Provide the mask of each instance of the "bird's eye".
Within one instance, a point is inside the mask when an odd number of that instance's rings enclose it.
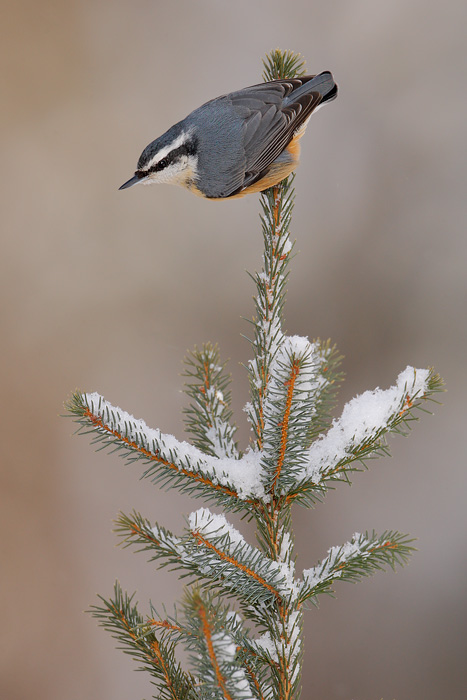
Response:
[[[168,160],[166,159],[162,159],[158,164],[159,168],[162,169],[166,168],[168,165]]]

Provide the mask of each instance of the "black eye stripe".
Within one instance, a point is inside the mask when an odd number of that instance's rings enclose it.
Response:
[[[161,171],[165,169],[170,165],[181,158],[183,156],[190,156],[196,154],[196,143],[190,141],[172,150],[162,159],[148,169],[137,169],[136,174],[140,179],[152,173]]]

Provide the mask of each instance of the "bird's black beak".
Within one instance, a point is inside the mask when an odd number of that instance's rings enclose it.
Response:
[[[143,178],[137,177],[139,176],[135,174],[133,177],[126,182],[120,187],[119,186],[119,190],[122,190],[130,187],[140,182]]]

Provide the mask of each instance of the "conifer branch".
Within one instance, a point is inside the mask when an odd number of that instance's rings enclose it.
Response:
[[[257,692],[255,684],[250,682],[244,667],[239,663],[237,645],[228,630],[216,614],[209,599],[205,600],[198,590],[186,595],[185,606],[185,615],[188,623],[194,628],[190,646],[192,653],[191,660],[200,680],[202,697],[216,698],[220,700],[251,700],[262,697]]]
[[[256,274],[255,279],[258,292],[255,302],[256,315],[253,322],[256,336],[252,342],[254,349],[254,359],[250,361],[248,367],[252,401],[245,408],[254,433],[257,450],[263,448],[264,415],[264,406],[269,380],[270,364],[273,362],[283,340],[283,334],[281,321],[285,296],[285,287],[287,279],[287,267],[292,246],[289,239],[288,229],[293,201],[292,177],[275,187],[265,191],[261,196],[261,203],[263,210],[262,225],[265,248],[263,259],[263,271]]]
[[[374,531],[371,535],[355,533],[350,541],[339,547],[332,547],[328,552],[328,556],[316,566],[303,572],[304,578],[299,598],[301,603],[311,598],[316,605],[316,596],[322,593],[329,593],[334,580],[354,582],[377,571],[383,569],[386,564],[395,570],[396,565],[402,566],[408,559],[415,548],[409,545],[414,540],[398,532],[387,531],[378,537]]]
[[[190,529],[195,545],[191,553],[206,570],[212,568],[214,578],[223,578],[240,599],[245,599],[251,604],[275,602],[290,594],[291,588],[294,589],[293,568],[284,563],[272,561],[263,555],[260,550],[248,544],[237,530],[227,522],[224,516],[211,513],[208,509],[203,508],[191,514],[189,519]]]
[[[244,455],[242,461],[230,458],[221,459],[204,454],[195,447],[148,427],[145,423],[109,403],[98,394],[83,394],[76,392],[66,406],[79,425],[78,434],[93,434],[92,444],[100,444],[100,449],[110,448],[112,452],[119,452],[128,463],[139,461],[150,465],[143,474],[143,478],[150,478],[152,483],[170,487],[175,487],[196,497],[202,496],[230,510],[250,509],[262,494],[262,489],[258,490],[255,476],[257,458],[249,452]]]
[[[139,613],[136,605],[132,603],[134,595],[130,596],[122,591],[117,581],[114,590],[114,597],[108,600],[99,595],[103,605],[97,606],[91,606],[91,612],[102,627],[111,633],[113,637],[120,642],[122,650],[137,660],[142,664],[140,670],[148,670],[160,693],[159,697],[165,700],[196,700],[197,696],[194,690],[195,686],[194,677],[182,670],[175,658],[175,643],[166,642],[163,636],[159,638],[150,629],[150,625]]]
[[[285,612],[276,618],[269,618],[266,631],[258,638],[253,641],[253,647],[261,658],[270,665],[270,682],[273,694],[280,693],[279,697],[294,697],[299,691],[299,687],[302,659],[302,648],[301,635],[303,619],[301,610],[298,606]]]
[[[219,627],[226,630],[236,644],[237,657],[255,688],[258,698],[262,698],[261,688],[265,687],[265,675],[269,669],[270,659],[265,660],[263,655],[258,651],[254,640],[250,639],[248,630],[244,628],[243,620],[238,613],[222,603],[222,597],[213,594],[212,590],[203,592],[203,599]],[[188,649],[192,646],[195,633],[190,620],[186,626],[176,617],[160,617],[151,604],[151,616],[147,618],[143,626],[137,630],[139,638],[145,636],[153,632],[162,631],[177,643],[182,642]]]
[[[329,378],[322,370],[323,354],[319,345],[310,343],[307,338],[294,337],[285,337],[270,370],[270,380],[264,408],[264,432],[262,458],[265,491],[276,496],[288,493],[296,484],[296,471],[306,465],[309,440],[319,401],[324,394],[329,383]]]
[[[134,512],[131,517],[121,514],[117,520],[116,532],[123,537],[125,546],[136,545],[138,551],[151,551],[150,561],[162,560],[161,566],[171,565],[172,569],[184,569],[189,576],[209,581],[211,585],[220,585],[251,606],[261,603],[268,604],[290,594],[291,586],[297,587],[293,581],[293,570],[290,566],[269,560],[257,549],[248,544],[237,530],[227,522],[223,515],[215,515],[203,507],[190,515],[188,528],[185,535],[179,538],[157,524],[152,527],[148,520]]]
[[[332,421],[331,414],[337,402],[337,394],[344,377],[344,374],[341,369],[342,357],[337,350],[336,346],[331,344],[329,340],[323,341],[318,339],[313,342],[314,355],[316,359],[318,377],[314,408],[309,425],[307,447],[323,432],[329,428]]]
[[[294,199],[294,190],[292,186],[294,173],[277,185],[262,192],[260,200],[263,212],[261,219],[264,243],[263,270],[254,277],[258,292],[255,302],[256,314],[254,320],[255,336],[252,342],[255,352],[255,356],[248,366],[252,400],[245,408],[255,436],[256,447],[262,450],[264,423],[263,407],[269,380],[269,365],[274,359],[283,339],[282,325],[283,307],[285,299],[285,287],[288,275],[287,268],[293,247],[288,236]],[[279,78],[292,78],[302,76],[305,71],[305,64],[300,55],[289,51],[284,52],[277,50],[270,53],[263,62],[264,69],[263,79],[267,81]]]
[[[154,628],[154,631],[161,630],[168,633],[168,634],[175,635],[179,640],[182,636],[187,634],[185,630],[178,624],[176,624],[167,619],[159,619],[157,620],[153,617],[147,619],[146,624],[146,628]]]
[[[279,48],[268,53],[263,61],[263,72],[262,77],[265,82],[277,79],[295,78],[306,74],[306,64],[301,54],[287,50],[282,52]]]
[[[218,348],[209,343],[204,345],[200,351],[196,347],[185,359],[186,369],[184,375],[190,379],[185,385],[185,393],[193,400],[188,408],[184,409],[186,430],[194,437],[193,444],[204,453],[220,458],[229,457],[238,459],[237,446],[233,436],[237,428],[229,423],[232,415],[230,408],[230,376],[224,372],[225,365],[220,365]]]
[[[443,383],[440,377],[429,369],[416,369],[408,366],[399,376],[395,385],[386,390],[367,391],[351,400],[345,407],[340,418],[334,421],[331,429],[312,444],[308,452],[306,468],[296,471],[297,489],[289,491],[291,497],[297,496],[303,504],[310,505],[326,491],[333,482],[344,481],[350,483],[349,474],[353,471],[360,471],[366,467],[365,460],[389,455],[387,436],[391,433],[407,436],[413,421],[418,421],[417,410],[428,412],[422,405],[429,400],[433,401],[433,395],[442,390]]]
[[[156,523],[154,526],[145,518],[135,511],[129,517],[121,512],[116,521],[115,532],[122,538],[123,546],[128,547],[132,545],[137,545],[137,552],[151,551],[150,561],[157,561],[162,560],[160,567],[171,565],[172,569],[187,568],[191,574],[197,572],[183,560],[183,553],[184,549],[183,540]]]
[[[265,697],[271,667],[276,664],[258,649],[255,639],[251,639],[249,630],[244,625],[244,620],[239,613],[224,604],[220,595],[213,594],[212,590],[196,591],[202,598],[204,603],[216,625],[217,629],[228,634],[236,646],[237,661],[245,670],[254,694],[261,700]],[[185,606],[185,614],[187,621],[184,630],[188,631],[187,642],[187,649],[192,648],[196,632],[193,627],[193,618],[187,616]],[[187,600],[190,601],[190,592],[187,590]],[[250,613],[247,619],[253,619]],[[247,608],[247,613],[251,611]]]

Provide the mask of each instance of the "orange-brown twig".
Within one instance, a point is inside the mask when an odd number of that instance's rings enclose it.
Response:
[[[198,543],[215,552],[220,559],[231,564],[259,583],[270,592],[278,599],[282,599],[278,591],[277,591],[260,576],[256,572],[242,564],[237,560],[218,549],[197,531],[193,531],[191,533]]]
[[[211,629],[205,607],[200,597],[196,597],[196,601],[198,610],[206,643],[211,664],[214,670],[217,682],[223,693],[226,700],[232,700],[230,693],[228,691],[225,678],[221,672],[212,641]]]
[[[298,360],[293,361],[290,377],[287,383],[288,388],[284,415],[281,426],[281,433],[280,450],[275,474],[271,488],[271,491],[274,492],[282,470],[288,438],[288,431],[290,412],[295,384],[300,368]]]
[[[159,463],[203,485],[211,488],[233,498],[239,498],[238,493],[234,490],[220,484],[216,484],[210,479],[201,476],[184,468],[180,468],[174,463],[164,458],[157,453],[153,453],[139,445],[125,436],[119,431],[110,427],[103,422],[102,418],[93,414],[88,407],[82,414],[95,426],[103,430],[124,443],[129,447],[142,455],[149,460]],[[245,501],[251,504],[252,501]]]

